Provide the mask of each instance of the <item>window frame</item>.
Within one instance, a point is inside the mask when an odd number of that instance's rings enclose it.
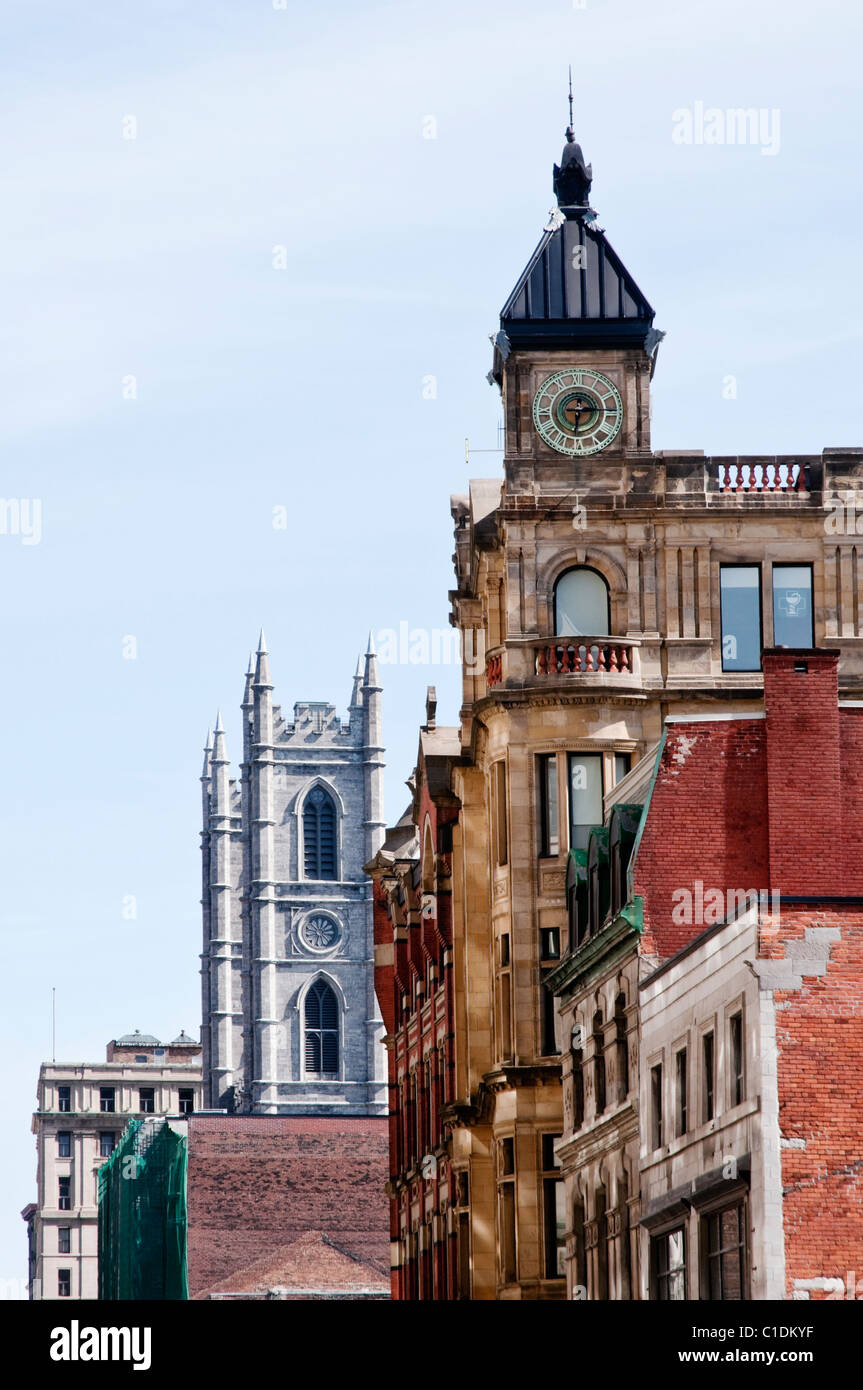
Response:
[[[761,562],[739,561],[720,561],[719,566],[720,645],[721,669],[723,673],[734,674],[747,674],[760,672],[762,668],[761,654],[764,648],[764,600],[763,567]],[[722,597],[722,571],[727,570],[752,569],[757,572],[757,591],[758,597],[757,608],[759,624],[758,631],[758,665],[751,667],[727,667],[724,650],[725,634],[725,621]]]
[[[649,1284],[651,1301],[688,1301],[688,1234],[686,1221],[678,1219],[675,1223],[658,1232],[651,1232],[649,1254]],[[682,1276],[682,1299],[661,1298],[659,1291],[665,1281],[669,1281],[677,1275]],[[681,1264],[672,1268],[667,1257],[669,1239],[678,1233],[681,1235],[682,1256]],[[664,1248],[666,1253],[665,1268],[659,1269],[659,1251]]]
[[[746,1096],[746,1070],[744,1018],[743,1004],[739,1002],[728,1011],[726,1023],[728,1052],[727,1077],[728,1106],[732,1109],[744,1103]]]
[[[688,1088],[689,1084],[688,1047],[685,1042],[674,1047],[673,1054],[674,1108],[674,1126],[675,1138],[680,1138],[688,1134],[689,1122]]]
[[[544,752],[536,755],[536,761],[539,815],[538,820],[539,843],[538,858],[558,858],[561,848],[560,817],[559,762],[557,752]],[[553,817],[551,804],[553,798]]]
[[[57,1226],[58,1238],[58,1254],[71,1254],[71,1226]]]
[[[568,566],[557,575],[553,584],[551,617],[554,637],[608,637],[612,635],[612,617],[611,588],[607,577],[595,566],[577,563]],[[606,632],[597,632],[564,633],[560,629],[558,599],[558,590],[561,583],[567,576],[576,572],[589,573],[597,576],[604,584],[606,600]]]
[[[102,1158],[110,1157],[116,1147],[117,1141],[117,1137],[115,1131],[99,1131],[99,1156]],[[110,1147],[106,1149],[106,1142],[110,1139]]]
[[[304,882],[339,882],[341,871],[340,836],[340,814],[338,802],[331,788],[320,781],[311,784],[304,794],[299,816],[302,835],[302,852],[298,859]],[[321,805],[329,803],[333,818],[333,854],[332,873],[321,873],[324,867],[321,837]],[[310,820],[314,814],[315,856],[313,867],[318,873],[310,873],[308,863],[310,848]]]
[[[59,1130],[56,1132],[57,1142],[57,1158],[72,1158],[72,1132],[67,1130]]]
[[[57,1109],[58,1113],[72,1113],[71,1094],[71,1085],[63,1084],[58,1084],[57,1089]]]
[[[712,1301],[748,1301],[750,1296],[749,1208],[748,1191],[739,1191],[732,1197],[727,1194],[699,1210],[698,1216],[700,1293],[703,1300]],[[722,1281],[722,1269],[721,1256],[733,1248],[740,1252],[740,1300],[717,1299],[712,1291],[711,1276],[711,1261],[719,1259],[720,1286]],[[721,1218],[724,1213],[734,1209],[738,1211],[738,1227],[740,1238],[736,1246],[722,1247],[721,1243],[716,1251],[711,1251],[711,1221],[719,1219],[721,1233]]]
[[[342,1011],[339,993],[328,978],[318,975],[310,984],[302,1000],[302,1067],[303,1077],[311,1080],[332,1081],[341,1079],[343,1054],[342,1035]],[[319,1060],[323,1065],[324,1057],[324,1034],[335,1037],[336,1057],[337,1064],[335,1070],[320,1068],[316,1070],[308,1065],[308,1049],[309,1035],[316,1037],[318,1041]],[[318,1019],[323,1020],[323,1012],[320,1004],[324,990],[328,990],[334,1001],[336,1012],[336,1022],[334,1027],[324,1027],[322,1022],[317,1026],[309,1024],[308,1018],[309,1002],[313,994],[318,1001]]]
[[[58,1268],[57,1272],[58,1288],[57,1298],[71,1298],[72,1271],[71,1268]]]
[[[712,1123],[716,1118],[716,1032],[715,1023],[711,1022],[711,1026],[701,1031],[701,1055],[700,1059],[702,1092],[701,1103],[701,1118],[703,1124]],[[710,1065],[708,1074],[708,1042],[710,1055]]]
[[[99,1109],[100,1113],[116,1113],[116,1086],[101,1085],[100,1088],[100,1105]]]
[[[810,561],[797,561],[791,562],[779,561],[771,563],[770,587],[771,609],[771,621],[773,632],[773,646],[779,645],[776,640],[776,587],[775,578],[777,571],[792,569],[804,569],[809,571],[809,609],[810,639],[808,643],[796,644],[800,649],[810,649],[814,647],[815,641],[814,582],[814,564]]]
[[[58,1175],[58,1210],[63,1211],[72,1211],[72,1190],[71,1175]]]

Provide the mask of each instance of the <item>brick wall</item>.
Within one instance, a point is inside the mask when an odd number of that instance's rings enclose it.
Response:
[[[781,928],[772,931],[771,954],[775,959],[779,945],[787,952],[815,928],[828,928],[837,939],[824,941],[825,974],[805,975],[797,988],[775,991],[780,1129],[783,1141],[782,1170],[787,1291],[793,1293],[796,1281],[843,1280],[855,1273],[863,1295],[863,1162],[860,1139],[863,1093],[863,906],[810,911],[783,910]],[[813,1288],[810,1297],[824,1297],[826,1290]]]
[[[192,1116],[189,1126],[188,1205],[188,1249],[190,1298],[312,1230],[321,1232],[341,1249],[379,1270],[386,1279],[389,1273],[389,1212],[384,1186],[388,1176],[387,1118],[238,1116]]]
[[[634,890],[643,900],[645,931],[642,948],[645,954],[669,957],[712,924],[708,921],[674,922],[676,890],[695,892],[695,882],[701,881],[705,893],[711,889],[768,890],[769,878],[766,817],[767,799],[764,720],[736,720],[668,725],[665,748],[634,870]]]

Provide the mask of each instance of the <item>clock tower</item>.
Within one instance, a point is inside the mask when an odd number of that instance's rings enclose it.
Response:
[[[592,173],[569,126],[560,165],[555,165],[553,183],[557,201],[540,241],[501,311],[490,378],[501,387],[506,427],[506,474],[508,491],[522,492],[536,484],[543,490],[601,484],[603,477],[616,491],[622,464],[638,473],[650,456],[649,384],[662,334],[653,327],[654,311],[606,237],[589,202]]]

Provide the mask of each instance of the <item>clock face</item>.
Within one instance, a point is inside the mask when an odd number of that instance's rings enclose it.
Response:
[[[615,385],[604,375],[586,368],[571,368],[556,373],[545,380],[537,392],[533,407],[534,423],[542,439],[561,454],[579,456],[595,454],[609,445],[619,433],[622,422],[622,401]]]
[[[305,920],[300,929],[300,935],[304,945],[311,950],[327,950],[336,944],[339,938],[339,930],[335,921],[329,916],[322,914],[315,914]]]

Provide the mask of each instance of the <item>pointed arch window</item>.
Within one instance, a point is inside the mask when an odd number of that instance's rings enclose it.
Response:
[[[323,1077],[337,1076],[339,1068],[339,1015],[337,998],[333,989],[323,980],[317,980],[311,987],[306,997],[304,1009],[305,1035],[305,1074]]]
[[[584,565],[565,571],[556,581],[554,593],[554,608],[555,634],[559,636],[601,636],[609,634],[611,629],[609,588],[605,578],[597,571]]]
[[[324,789],[319,786],[312,789],[305,801],[303,812],[304,873],[307,879],[322,880],[335,880],[337,876],[337,843],[336,839],[337,825],[336,810],[332,799]]]

